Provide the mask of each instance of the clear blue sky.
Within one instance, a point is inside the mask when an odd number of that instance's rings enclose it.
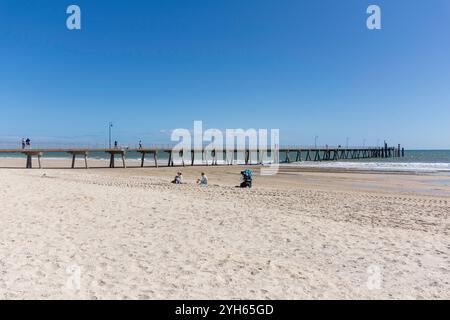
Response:
[[[408,148],[450,148],[450,0],[373,1],[355,0],[338,1],[328,0],[198,0],[100,1],[0,0],[0,146],[23,136],[45,141],[82,141],[106,143],[108,120],[114,123],[114,138],[124,143],[132,143],[141,138],[146,142],[160,142],[169,138],[163,133],[175,128],[192,128],[194,120],[202,120],[206,128],[279,128],[282,144],[313,144],[315,134],[319,135],[319,144],[344,144],[348,135],[351,144],[375,145],[378,139],[403,144]],[[369,4],[378,4],[382,10],[382,30],[372,32],[366,28],[366,9]],[[69,31],[66,27],[66,7],[71,4],[80,5],[82,12],[82,31]]]

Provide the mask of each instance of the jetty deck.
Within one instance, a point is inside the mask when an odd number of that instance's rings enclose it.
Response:
[[[108,154],[110,159],[109,168],[115,168],[115,160],[118,155],[121,160],[121,167],[126,168],[126,154],[132,152],[136,152],[141,154],[141,159],[140,166],[144,168],[146,155],[151,155],[153,159],[152,166],[158,167],[158,153],[167,153],[167,166],[174,166],[176,157],[181,160],[181,166],[190,165],[200,165],[195,163],[195,158],[201,154],[201,165],[218,165],[220,160],[226,165],[233,165],[234,155],[240,153],[243,157],[242,161],[246,164],[262,164],[264,159],[270,154],[277,150],[277,160],[272,157],[271,161],[276,162],[283,162],[287,163],[305,161],[335,161],[343,159],[360,159],[381,158],[404,157],[404,149],[399,147],[385,147],[341,148],[317,148],[285,147],[274,150],[264,150],[244,148],[231,150],[229,149],[202,149],[176,150],[172,148],[107,148],[103,149],[87,148],[63,148],[59,149],[53,148],[0,149],[0,154],[22,154],[26,156],[25,168],[32,168],[32,158],[37,156],[39,168],[42,168],[42,157],[53,153],[66,153],[72,157],[71,168],[75,168],[76,157],[79,156],[84,159],[84,167],[88,169],[88,155],[94,153],[103,153]],[[190,156],[186,154],[190,152]]]

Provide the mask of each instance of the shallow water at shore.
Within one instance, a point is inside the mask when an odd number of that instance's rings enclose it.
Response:
[[[418,163],[396,162],[372,162],[360,161],[356,162],[342,161],[338,161],[334,162],[299,162],[287,164],[281,164],[284,166],[295,166],[305,168],[341,169],[368,171],[391,172],[400,172],[423,173],[450,172],[450,163]]]

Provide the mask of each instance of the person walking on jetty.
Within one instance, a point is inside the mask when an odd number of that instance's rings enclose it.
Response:
[[[26,139],[22,138],[21,145],[22,145],[22,149],[25,149],[26,143],[25,144],[25,140]]]
[[[139,149],[142,149],[142,142],[143,141],[139,140]]]
[[[118,141],[115,141],[114,144],[114,148],[117,149],[118,147]]]
[[[31,141],[28,137],[25,141],[26,148],[31,148]]]

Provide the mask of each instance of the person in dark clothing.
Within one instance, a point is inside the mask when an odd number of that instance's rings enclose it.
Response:
[[[25,142],[27,148],[29,148],[31,145],[31,141],[28,137]]]
[[[118,143],[116,140],[114,143],[114,148],[118,149],[116,148],[118,148]]]
[[[251,170],[247,169],[248,170],[241,171],[241,176],[242,181],[240,185],[241,188],[252,188],[252,174]]]
[[[22,145],[22,149],[25,149],[26,143],[25,144],[25,140],[26,139],[22,138],[22,143],[21,141]]]

